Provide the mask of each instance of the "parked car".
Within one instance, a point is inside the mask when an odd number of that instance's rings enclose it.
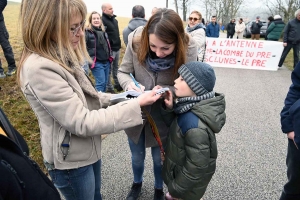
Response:
[[[250,28],[253,22],[255,22],[255,20],[251,20],[253,21],[250,21],[245,25],[246,27],[244,31],[243,35],[245,38],[249,38],[251,37],[251,33]],[[264,24],[263,25],[260,30],[260,37],[265,37],[267,28],[267,22],[265,21],[260,21]]]

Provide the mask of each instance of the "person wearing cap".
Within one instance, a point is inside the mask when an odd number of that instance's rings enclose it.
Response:
[[[276,41],[278,41],[280,37],[285,26],[285,24],[282,19],[280,15],[275,15],[274,17],[274,21],[272,21],[268,27],[267,32],[268,33],[267,36],[267,40]]]
[[[251,31],[251,38],[252,40],[256,39],[254,40],[259,40],[260,38],[260,30],[263,25],[261,21],[260,22],[260,18],[258,15],[256,18],[256,21],[252,22],[250,29]]]
[[[298,9],[295,13],[295,18],[289,21],[285,27],[283,37],[283,44],[284,48],[279,62],[278,67],[280,67],[282,66],[285,59],[291,49],[293,48],[294,62],[293,68],[295,68],[295,67],[299,61],[300,40],[300,9]]]
[[[178,71],[180,76],[175,80],[174,86],[176,99],[174,104],[172,92],[167,92],[165,96],[164,104],[161,109],[165,121],[170,127],[165,152],[165,156],[162,156],[164,161],[162,171],[163,179],[168,188],[169,193],[165,196],[168,199],[198,200],[202,198],[211,179],[216,170],[217,148],[215,133],[219,133],[224,125],[226,120],[225,107],[225,97],[223,94],[214,92],[216,77],[213,69],[209,64],[195,61],[181,65]]]

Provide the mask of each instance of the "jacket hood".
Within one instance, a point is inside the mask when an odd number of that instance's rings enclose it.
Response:
[[[215,97],[213,98],[201,101],[193,106],[190,110],[196,115],[210,127],[213,132],[218,133],[220,132],[226,121],[225,106],[225,98],[224,94],[216,93],[215,92]]]
[[[147,20],[143,18],[139,18],[138,17],[131,19],[129,22],[128,28],[133,31],[137,28],[137,27],[142,26],[147,23]]]

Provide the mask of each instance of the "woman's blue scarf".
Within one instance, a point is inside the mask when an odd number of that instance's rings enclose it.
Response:
[[[201,28],[206,29],[206,27],[202,24],[204,23],[200,23],[192,27],[189,27],[189,25],[187,26],[186,31],[189,33],[193,31]]]
[[[149,54],[148,56],[145,62],[146,62],[146,64],[152,71],[157,72],[169,69],[169,68],[174,67],[175,59],[175,57],[173,53],[163,58],[151,58],[151,57]]]

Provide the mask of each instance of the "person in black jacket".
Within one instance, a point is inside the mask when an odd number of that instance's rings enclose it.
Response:
[[[229,22],[231,23],[228,23],[226,27],[227,33],[227,38],[231,38],[232,39],[235,33],[235,27],[236,23],[235,25],[235,19],[233,19]]]
[[[291,75],[292,82],[284,102],[284,106],[281,112],[281,128],[283,133],[287,134],[288,141],[288,145],[286,161],[288,182],[284,186],[284,188],[281,195],[280,200],[299,200],[300,198],[300,153],[299,149],[300,145],[300,63],[299,61]]]
[[[121,39],[120,41],[118,22],[115,18],[117,17],[113,13],[113,8],[111,4],[109,3],[106,3],[102,4],[102,21],[104,25],[109,38],[109,42],[110,42],[114,60],[112,63],[110,74],[111,76],[111,73],[114,80],[114,86],[112,85],[110,77],[108,80],[107,88],[107,92],[111,92],[114,93],[114,87],[117,91],[121,91],[123,90],[118,81],[117,74],[118,70],[119,60],[121,45]]]
[[[85,31],[86,44],[88,52],[93,62],[90,67],[91,70],[95,79],[95,83],[96,83],[95,87],[97,91],[106,92],[106,86],[108,81],[111,62],[110,58],[111,58],[112,54],[109,43],[107,34],[104,30],[100,14],[94,10],[89,17],[89,24]]]
[[[287,55],[291,49],[292,47],[293,49],[294,59],[294,63],[293,67],[295,68],[299,60],[299,53],[300,47],[299,49],[300,41],[300,9],[298,9],[295,13],[295,18],[289,21],[287,25],[285,27],[283,37],[283,44],[284,48],[279,62],[278,67],[281,67]]]
[[[7,0],[0,0],[0,13],[1,11],[0,18],[0,44],[3,50],[3,52],[8,64],[8,71],[5,75],[3,67],[2,69],[2,64],[0,59],[0,78],[5,78],[6,76],[6,75],[11,76],[16,73],[16,66],[15,62],[14,55],[12,48],[9,41],[9,34],[6,28],[4,20],[3,11],[5,8],[7,4]]]
[[[254,40],[254,39],[259,40],[260,38],[260,30],[263,25],[261,21],[260,22],[260,18],[258,15],[256,18],[256,21],[252,22],[250,29],[251,31],[251,39]]]

